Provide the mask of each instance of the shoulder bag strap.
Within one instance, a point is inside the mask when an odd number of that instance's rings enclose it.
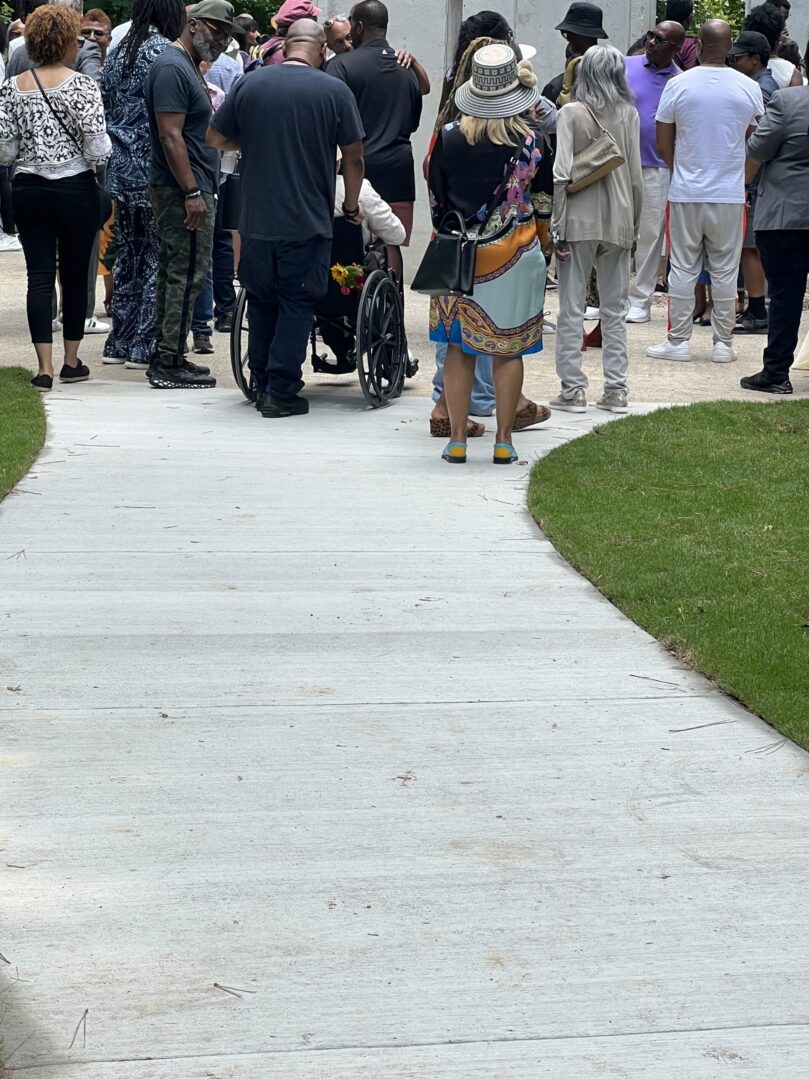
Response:
[[[503,195],[514,174],[516,168],[526,143],[524,141],[516,150],[512,156],[506,168],[504,177],[488,206],[486,216],[479,228],[480,233],[484,232],[490,220],[498,206]]]
[[[84,150],[76,137],[67,126],[53,106],[48,97],[38,77],[34,68],[31,68],[31,73],[33,78],[36,83],[49,110],[56,120],[59,125],[72,141],[79,151],[83,158],[85,157]]]
[[[585,108],[602,133],[605,134],[609,134],[593,112],[590,107],[585,104],[579,101],[578,104],[582,104],[582,107]]]

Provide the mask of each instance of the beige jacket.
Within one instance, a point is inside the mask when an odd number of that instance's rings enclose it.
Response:
[[[615,140],[625,164],[592,185],[572,195],[567,194],[574,154],[582,151],[593,137],[601,133],[587,108],[576,102],[572,102],[557,112],[557,144],[554,166],[553,234],[565,243],[588,240],[598,240],[630,249],[637,240],[642,206],[643,192],[639,139],[640,135],[639,115],[633,105],[621,105],[613,114],[599,115],[599,121]]]

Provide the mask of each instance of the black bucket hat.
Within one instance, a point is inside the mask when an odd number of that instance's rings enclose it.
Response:
[[[594,4],[578,0],[571,4],[564,19],[555,29],[561,31],[566,31],[584,37],[595,39],[609,39],[602,26],[603,18],[603,13],[601,8]]]

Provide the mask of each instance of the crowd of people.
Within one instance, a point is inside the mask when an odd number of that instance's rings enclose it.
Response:
[[[58,378],[67,383],[90,377],[78,354],[85,333],[105,332],[104,362],[142,371],[155,389],[214,387],[209,368],[189,358],[212,353],[212,333],[230,333],[236,304],[235,275],[249,303],[249,361],[260,413],[269,419],[305,413],[302,368],[317,306],[332,276],[332,235],[337,217],[387,246],[387,265],[404,298],[403,250],[411,241],[418,186],[412,143],[431,90],[429,74],[413,55],[388,41],[388,11],[382,0],[359,0],[348,14],[326,18],[312,0],[285,0],[265,34],[250,13],[237,15],[228,0],[134,0],[130,21],[116,28],[99,8],[83,12],[82,0],[23,0],[22,16],[1,38],[0,153],[1,251],[23,249],[28,271],[27,314],[39,368],[32,382],[43,393],[53,387],[53,334],[62,331],[64,357]],[[805,252],[809,226],[809,95],[797,46],[788,37],[789,0],[753,7],[735,39],[726,21],[709,19],[692,35],[693,0],[669,0],[664,19],[622,54],[610,43],[600,6],[575,0],[557,29],[566,43],[565,68],[540,90],[532,46],[518,43],[502,14],[483,10],[464,21],[442,88],[424,170],[437,245],[457,235],[446,221],[457,221],[474,244],[473,280],[467,287],[430,288],[430,336],[437,349],[431,434],[448,439],[442,457],[453,464],[466,461],[468,440],[485,433],[480,418],[496,413],[495,464],[517,460],[512,433],[547,420],[553,409],[583,413],[588,406],[582,351],[601,349],[604,385],[596,407],[620,414],[629,410],[627,325],[650,322],[654,292],[668,293],[668,336],[645,352],[655,360],[689,361],[694,324],[711,325],[713,362],[733,362],[735,335],[767,335],[762,371],[741,380],[743,388],[788,395],[809,264]],[[546,408],[523,395],[523,358],[541,352],[548,286],[560,290],[555,353],[560,390]],[[304,162],[307,192],[280,203],[263,194],[292,188]],[[104,275],[107,323],[94,316],[97,273]]]

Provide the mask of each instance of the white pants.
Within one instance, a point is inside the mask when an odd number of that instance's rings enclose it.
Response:
[[[735,303],[743,236],[744,206],[740,204],[702,203],[676,203],[670,203],[669,237],[670,243],[669,303],[670,340],[679,343],[690,339],[693,328],[694,289],[703,267],[710,273],[713,303],[712,322],[714,339],[730,345],[735,322]]]
[[[651,305],[651,299],[657,283],[659,264],[665,236],[666,208],[670,178],[668,168],[643,167],[642,171],[643,187],[643,202],[635,260],[636,272],[629,291],[629,303],[632,308],[639,308],[649,313]]]
[[[630,263],[630,250],[616,245],[595,240],[570,242],[570,259],[557,262],[559,290],[559,309],[556,339],[556,367],[564,395],[578,388],[586,389],[589,382],[580,365],[587,284],[594,264],[597,269],[603,342],[602,355],[605,389],[627,389],[627,371],[628,367],[626,319]]]

